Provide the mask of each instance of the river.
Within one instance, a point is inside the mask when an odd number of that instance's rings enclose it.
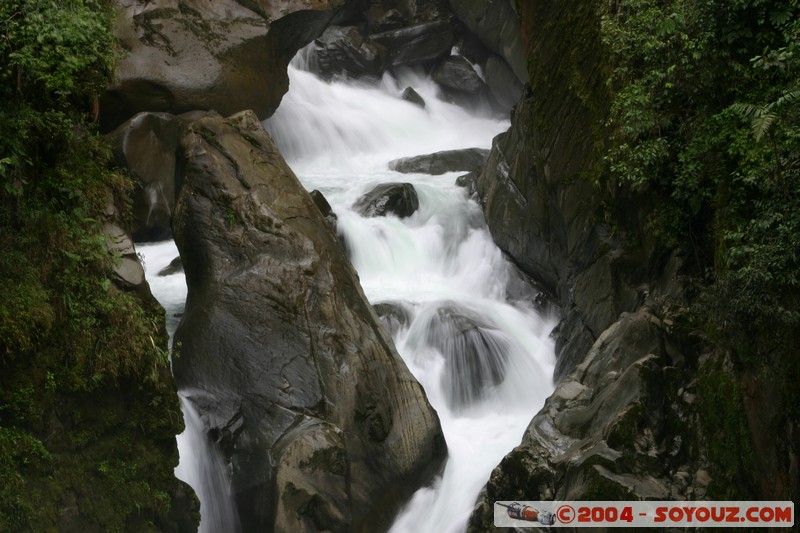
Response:
[[[493,242],[477,202],[454,182],[461,172],[441,175],[401,174],[387,169],[389,160],[444,150],[471,147],[489,148],[493,137],[508,128],[508,120],[496,117],[487,110],[467,110],[438,99],[435,83],[408,69],[373,84],[346,82],[326,83],[295,66],[290,66],[290,88],[276,113],[264,124],[306,189],[322,191],[338,218],[338,228],[368,299],[374,305],[387,303],[394,319],[391,330],[397,349],[438,413],[448,447],[448,458],[442,474],[428,487],[420,488],[395,520],[393,533],[462,532],[479,492],[500,459],[519,443],[528,423],[553,390],[554,346],[549,334],[557,321],[535,309],[532,288],[522,289],[521,278]],[[225,499],[222,489],[202,485],[221,484],[215,449],[198,436],[203,424],[184,406],[188,431],[179,437],[181,464],[175,473],[194,487],[203,502],[201,532],[227,530],[235,523],[235,513]],[[177,253],[173,242],[139,245],[152,291],[166,309],[170,334],[177,325],[187,292],[182,274],[156,275]],[[388,182],[413,183],[419,198],[419,210],[403,220],[394,216],[364,218],[350,208],[358,198],[378,184]],[[403,88],[411,85],[427,102],[424,109],[399,98]]]

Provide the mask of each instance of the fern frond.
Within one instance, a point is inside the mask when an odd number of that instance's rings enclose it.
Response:
[[[753,120],[764,113],[764,108],[756,105],[743,103],[735,103],[730,106],[732,111],[741,117],[749,120]]]
[[[751,126],[754,137],[756,141],[760,141],[778,117],[777,113],[773,112],[766,112],[752,119]]]
[[[780,108],[786,105],[791,105],[795,103],[800,102],[800,89],[794,90],[787,93],[778,98],[774,103],[774,108]]]

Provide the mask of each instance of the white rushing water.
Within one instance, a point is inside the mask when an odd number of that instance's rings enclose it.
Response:
[[[460,172],[441,175],[401,174],[389,170],[387,164],[392,159],[449,149],[490,146],[492,137],[508,128],[508,121],[485,114],[473,114],[438,99],[435,84],[411,71],[400,72],[397,79],[388,76],[375,86],[323,82],[310,74],[290,66],[290,88],[276,114],[264,124],[307,190],[321,190],[338,216],[338,225],[366,294],[373,304],[391,303],[397,318],[391,330],[400,355],[424,388],[441,421],[448,448],[448,458],[443,472],[430,487],[420,488],[394,522],[393,533],[462,532],[480,490],[501,458],[519,443],[527,425],[552,391],[553,344],[549,336],[555,321],[538,315],[528,302],[509,303],[506,290],[513,271],[491,239],[478,204],[453,183]],[[408,218],[387,217],[363,218],[350,208],[358,198],[378,184],[387,182],[412,182],[419,196],[419,210]],[[171,332],[186,299],[183,275],[155,276],[177,253],[172,242],[137,247],[145,258],[147,276],[154,294],[166,308]],[[175,473],[196,488],[203,504],[201,531],[214,531],[211,521],[226,508],[209,510],[208,493],[202,494],[203,475],[213,476],[214,467],[202,464],[203,446],[191,432],[193,411],[184,408],[188,430],[178,438],[182,464]],[[412,86],[427,101],[425,110],[398,98],[405,86]]]
[[[552,391],[553,347],[549,334],[555,324],[524,304],[510,305],[506,296],[511,268],[493,242],[477,203],[467,197],[467,191],[453,184],[460,172],[442,175],[402,174],[387,169],[391,159],[451,149],[475,147],[490,148],[492,137],[508,128],[508,121],[470,112],[437,99],[436,84],[410,71],[401,72],[398,79],[387,77],[374,86],[322,82],[311,74],[290,67],[290,89],[277,112],[265,125],[307,190],[318,189],[324,194],[338,217],[338,225],[367,296],[373,304],[391,302],[408,315],[408,323],[396,322],[392,333],[399,352],[425,390],[442,423],[449,455],[444,471],[431,487],[419,489],[395,522],[392,532],[435,533],[463,531],[480,489],[503,456],[519,443],[527,425]],[[412,182],[419,196],[420,209],[408,218],[385,217],[363,218],[351,209],[354,202],[377,184],[387,182]],[[425,110],[398,98],[400,93],[410,85],[427,101]]]

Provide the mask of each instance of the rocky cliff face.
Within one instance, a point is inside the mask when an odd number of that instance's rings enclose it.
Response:
[[[607,67],[599,28],[604,2],[521,2],[517,2],[527,54],[530,90],[515,108],[510,131],[496,138],[487,165],[476,183],[493,236],[527,274],[540,281],[562,309],[562,320],[554,334],[557,340],[556,391],[529,426],[521,444],[494,470],[470,520],[469,531],[484,531],[491,525],[495,500],[604,499],[733,499],[789,497],[796,490],[797,462],[790,443],[793,425],[779,426],[780,401],[762,386],[771,369],[754,376],[739,376],[728,353],[698,341],[680,322],[688,293],[681,251],[659,248],[643,223],[648,207],[630,192],[610,185],[608,190],[595,185],[601,171],[609,97],[605,83]]]
[[[605,84],[604,59],[599,32],[600,2],[518,2],[527,54],[530,90],[515,108],[511,130],[495,139],[488,165],[476,183],[492,234],[525,272],[540,281],[562,308],[562,320],[555,333],[557,341],[556,391],[529,426],[522,443],[495,469],[470,521],[470,531],[484,531],[492,521],[494,500],[702,498],[710,481],[699,450],[691,375],[686,372],[684,349],[663,309],[684,302],[680,254],[656,254],[642,235],[616,234],[604,219],[604,201],[624,205],[626,200],[616,191],[597,190],[590,179],[600,166],[605,122],[609,99]],[[637,206],[628,205],[630,219],[637,219]]]
[[[252,111],[224,118],[212,113],[192,123],[181,142],[185,160],[181,190],[173,225],[189,288],[185,315],[175,335],[178,351],[173,370],[180,386],[196,406],[231,466],[233,496],[244,531],[375,531],[383,528],[404,499],[439,467],[446,451],[439,423],[422,390],[406,368],[362,292],[357,277],[333,231],[282,158]]]
[[[509,253],[524,271],[540,282],[558,301],[565,313],[560,332],[559,357],[556,379],[560,380],[622,311],[633,311],[642,300],[647,269],[642,270],[643,258],[634,256],[604,223],[600,209],[604,193],[595,189],[587,175],[600,161],[599,152],[608,102],[603,75],[603,60],[599,44],[599,20],[592,3],[548,5],[521,6],[524,35],[528,44],[531,89],[515,108],[511,130],[495,139],[489,161],[477,184],[489,227],[498,245]],[[568,28],[572,39],[562,38]]]
[[[492,51],[505,59],[512,69],[517,78],[524,83],[528,80],[525,48],[522,40],[519,20],[513,0],[449,0],[450,7],[456,15],[465,25],[485,45]]]

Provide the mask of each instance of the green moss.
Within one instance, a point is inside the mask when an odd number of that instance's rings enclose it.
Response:
[[[584,482],[586,487],[580,497],[584,500],[611,501],[616,501],[637,500],[636,496],[632,491],[616,482],[609,479],[603,476],[594,468],[586,470],[585,474],[587,478]]]
[[[7,490],[0,491],[0,531],[34,531],[39,529],[40,524],[33,502],[25,496],[29,491],[29,485],[28,476],[33,473],[46,471],[50,463],[50,454],[39,440],[26,433],[15,428],[8,428],[0,427],[0,486],[7,487]]]
[[[710,498],[724,500],[740,500],[757,499],[757,479],[756,464],[742,398],[741,386],[737,377],[723,366],[722,357],[712,357],[701,366],[698,375],[698,402],[708,459],[712,466],[713,478],[707,492]]]
[[[106,248],[102,227],[109,199],[126,197],[131,187],[125,178],[109,170],[110,154],[90,120],[91,102],[108,81],[113,53],[108,4],[86,0],[66,3],[8,1],[0,5],[0,55],[0,113],[0,231],[0,329],[0,531],[174,531],[197,523],[185,486],[173,477],[178,454],[174,437],[183,427],[174,383],[169,372],[163,311],[149,296],[115,286],[113,270],[119,259]]]

